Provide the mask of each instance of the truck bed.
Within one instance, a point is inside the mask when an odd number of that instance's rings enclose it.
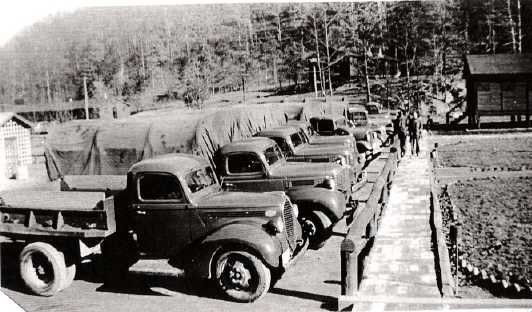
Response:
[[[115,231],[114,201],[112,197],[106,199],[103,192],[72,192],[14,191],[0,193],[0,235],[11,237],[16,237],[32,235],[37,236],[62,236],[82,238],[104,238]]]
[[[124,175],[67,175],[62,178],[61,185],[61,191],[93,192],[105,192],[106,197],[107,196],[115,195],[126,188],[127,177]]]

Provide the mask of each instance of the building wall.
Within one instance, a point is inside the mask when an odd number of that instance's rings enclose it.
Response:
[[[15,121],[14,120],[10,120],[0,127],[0,142],[2,146],[0,149],[0,160],[3,165],[0,169],[0,173],[2,170],[4,176],[8,174],[7,169],[6,146],[6,141],[14,138],[16,146],[17,156],[17,161],[18,165],[27,165],[32,163],[31,145],[30,134],[30,130],[22,126]]]
[[[519,113],[524,114],[527,110],[527,96],[530,97],[530,91],[527,95],[527,82],[521,81],[514,81],[508,80],[506,81],[475,81],[472,85],[472,92],[476,92],[475,97],[477,107],[480,114],[506,114]]]

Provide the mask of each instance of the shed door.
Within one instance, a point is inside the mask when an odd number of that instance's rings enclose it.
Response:
[[[6,175],[9,179],[10,178],[16,175],[16,171],[18,156],[17,141],[16,137],[6,137],[4,140],[5,148],[6,170]]]

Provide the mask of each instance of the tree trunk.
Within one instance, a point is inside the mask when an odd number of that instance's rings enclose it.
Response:
[[[333,96],[332,82],[331,79],[331,68],[330,57],[329,40],[328,31],[327,18],[326,11],[324,10],[325,30],[325,40],[326,46],[327,60],[328,80],[329,90],[330,96]]]
[[[50,70],[46,69],[46,89],[47,89],[46,93],[47,97],[47,101],[48,105],[50,105],[52,101],[51,99],[50,84],[50,80],[49,71]]]
[[[366,87],[366,97],[367,103],[369,103],[371,99],[371,91],[369,77],[368,70],[367,51],[366,43],[364,41],[363,45],[364,49],[363,54],[364,52],[364,72]]]
[[[512,41],[512,45],[513,53],[515,53],[517,52],[516,33],[515,29],[515,25],[514,21],[512,17],[511,6],[511,0],[507,0],[507,9],[509,22],[510,26],[510,30]]]
[[[140,42],[141,64],[141,76],[143,81],[143,83],[146,77],[145,59],[144,50],[144,42],[141,38]]]
[[[522,53],[522,37],[523,39],[522,33],[522,29],[521,4],[521,0],[517,0],[517,12],[518,20],[517,24],[518,40],[518,52],[521,53]]]
[[[313,23],[314,33],[317,62],[320,79],[320,84],[322,95],[325,95],[325,90],[322,67],[321,66],[321,62],[319,50],[318,36],[317,29],[316,17],[314,14],[312,15]]]

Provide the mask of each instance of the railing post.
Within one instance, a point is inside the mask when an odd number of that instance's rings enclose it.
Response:
[[[358,289],[358,255],[355,251],[355,243],[349,238],[345,238],[341,244],[341,295],[346,296],[353,296]]]

